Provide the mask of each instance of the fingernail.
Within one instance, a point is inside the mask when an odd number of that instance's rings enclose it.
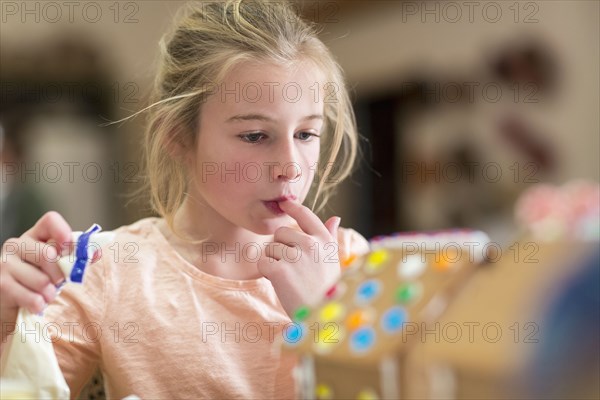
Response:
[[[337,229],[339,228],[341,221],[341,217],[337,217],[336,228]]]

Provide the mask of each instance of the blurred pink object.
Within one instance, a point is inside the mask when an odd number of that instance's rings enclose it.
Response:
[[[515,209],[517,222],[533,234],[536,239],[545,240],[570,239],[579,240],[597,240],[600,236],[600,185],[594,182],[581,180],[575,180],[560,186],[545,184],[536,185],[525,191],[517,201]]]

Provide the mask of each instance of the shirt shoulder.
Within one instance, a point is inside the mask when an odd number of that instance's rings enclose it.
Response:
[[[113,240],[100,248],[102,256],[104,258],[109,269],[115,265],[121,265],[125,264],[129,267],[140,264],[141,259],[153,259],[152,255],[164,250],[167,245],[166,241],[157,232],[156,224],[159,218],[153,217],[147,217],[139,220],[130,224],[121,226],[113,230],[114,236]]]

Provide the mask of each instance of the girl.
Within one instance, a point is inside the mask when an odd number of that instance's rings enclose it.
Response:
[[[103,249],[100,259],[87,269],[83,285],[66,285],[55,300],[55,287],[63,278],[54,261],[70,239],[71,228],[58,213],[47,213],[23,236],[5,243],[21,250],[34,248],[40,251],[3,252],[1,296],[2,323],[14,321],[18,306],[39,312],[50,302],[43,315],[52,325],[55,353],[75,398],[98,365],[102,371],[108,397],[122,398],[133,393],[143,398],[293,398],[292,368],[297,360],[281,355],[278,343],[298,306],[315,304],[340,275],[340,259],[368,251],[368,242],[354,230],[338,228],[340,217],[329,218],[324,224],[304,203],[323,206],[331,190],[349,174],[357,152],[357,131],[342,72],[311,26],[302,21],[284,2],[239,1],[192,3],[185,7],[173,31],[160,41],[161,57],[145,140],[146,161],[152,205],[161,218],[147,218],[117,229],[114,243]]]

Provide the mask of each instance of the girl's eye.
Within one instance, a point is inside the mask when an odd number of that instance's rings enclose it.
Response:
[[[266,138],[265,134],[258,132],[243,134],[238,136],[243,140],[248,143],[255,144],[262,142]],[[319,138],[320,136],[316,134],[309,132],[300,132],[295,136],[302,141],[307,142],[311,141],[313,137]]]
[[[238,136],[244,141],[250,143],[259,143],[265,136],[264,134],[257,132],[256,133],[252,133],[240,135]]]
[[[316,134],[309,132],[299,132],[297,137],[303,141],[308,141],[312,140],[313,137],[319,138],[320,136]]]

